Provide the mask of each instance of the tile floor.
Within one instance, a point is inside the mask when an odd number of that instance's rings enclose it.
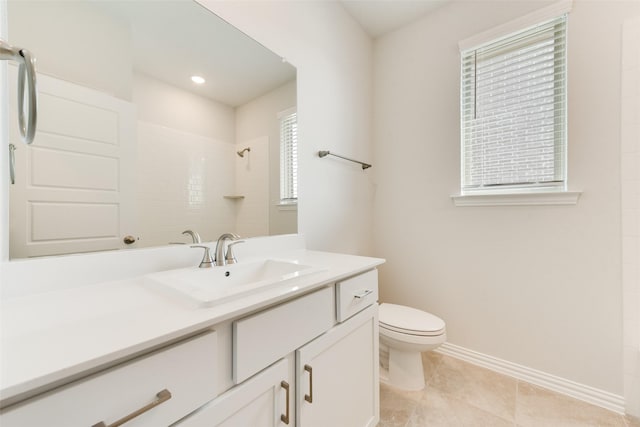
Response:
[[[426,388],[419,392],[403,392],[381,384],[380,403],[381,420],[377,427],[415,427],[448,426],[499,427],[503,426],[534,427],[597,426],[640,427],[640,421],[564,396],[530,384],[441,354],[431,352],[423,354]]]

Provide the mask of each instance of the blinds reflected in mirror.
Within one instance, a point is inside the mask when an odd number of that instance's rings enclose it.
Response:
[[[282,112],[278,115],[280,122],[280,198],[282,202],[295,202],[298,196],[297,191],[298,170],[297,153],[297,114],[295,109],[290,109]]]

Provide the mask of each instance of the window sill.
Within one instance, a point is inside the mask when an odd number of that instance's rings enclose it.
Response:
[[[580,191],[558,191],[556,192],[509,193],[499,194],[480,194],[462,195],[460,194],[451,196],[455,206],[463,207],[466,206],[517,206],[540,205],[576,205],[582,192]]]
[[[283,211],[296,211],[297,209],[297,202],[280,202],[276,204],[278,210]]]

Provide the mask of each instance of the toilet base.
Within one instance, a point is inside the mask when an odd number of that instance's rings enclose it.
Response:
[[[425,384],[423,366],[420,352],[412,351],[403,351],[392,348],[388,348],[389,354],[389,359],[388,369],[381,367],[380,374],[380,381],[384,383],[403,390],[412,391],[419,391],[425,388]]]

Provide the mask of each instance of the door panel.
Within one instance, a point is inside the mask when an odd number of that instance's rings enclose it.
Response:
[[[18,134],[15,102],[11,102],[10,115],[10,140],[15,145],[16,183],[10,187],[10,257],[15,258],[116,249],[127,247],[122,240],[125,235],[136,235],[134,195],[135,190],[136,116],[133,104],[91,89],[44,75],[38,74],[39,110],[36,138],[30,147],[21,143]],[[10,79],[16,79],[16,66],[9,68]],[[16,89],[12,86],[11,98],[15,99]]]

